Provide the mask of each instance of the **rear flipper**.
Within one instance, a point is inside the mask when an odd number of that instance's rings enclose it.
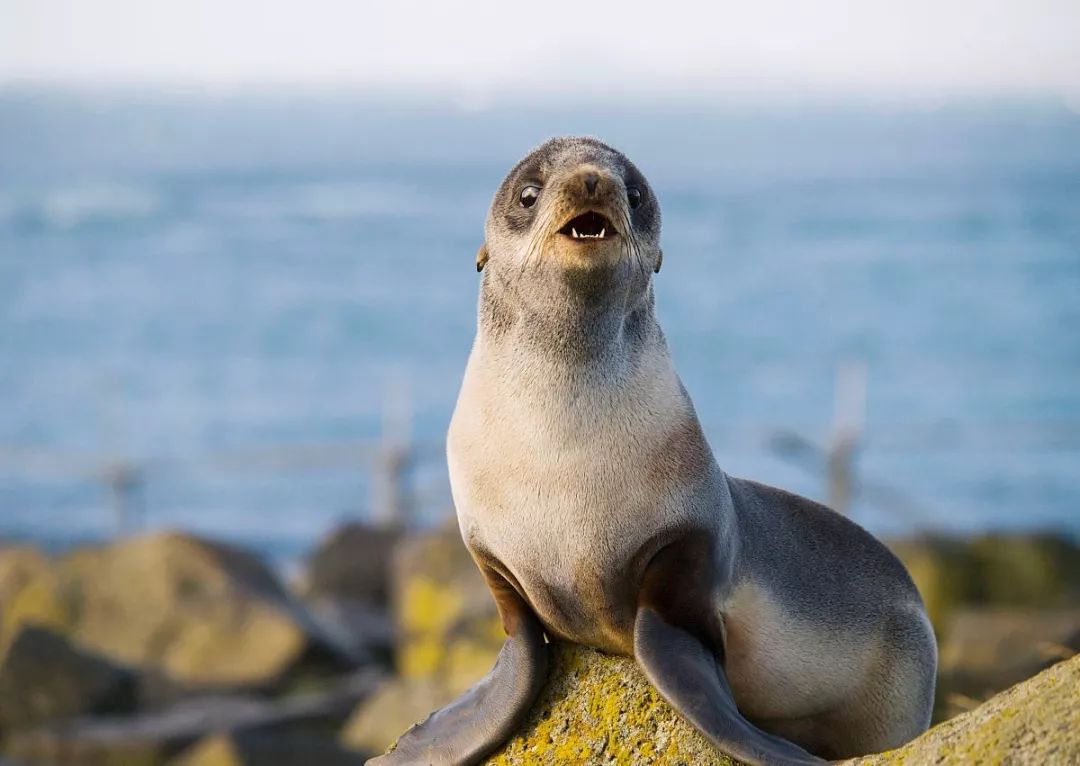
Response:
[[[721,664],[704,640],[719,641],[718,631],[711,629],[712,607],[700,583],[711,581],[706,569],[712,569],[708,554],[704,546],[692,544],[682,548],[669,546],[654,559],[645,575],[634,626],[634,657],[656,689],[680,714],[721,750],[736,759],[755,766],[779,766],[826,763],[793,743],[758,729],[740,714]]]
[[[509,738],[520,725],[546,678],[548,659],[548,650],[539,620],[508,583],[492,573],[484,571],[499,606],[507,636],[494,667],[483,679],[448,706],[434,713],[402,735],[391,752],[368,761],[366,766],[465,766],[479,762]]]

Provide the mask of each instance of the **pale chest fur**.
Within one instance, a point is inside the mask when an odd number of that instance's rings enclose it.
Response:
[[[687,517],[701,512],[684,473],[704,468],[695,439],[701,439],[693,414],[666,357],[646,361],[639,371],[614,383],[546,378],[541,385],[526,387],[477,349],[473,354],[450,429],[448,451],[452,489],[463,536],[470,546],[479,546],[510,570],[550,630],[579,641],[611,649],[623,649],[633,617],[635,585],[653,547],[689,522],[709,523]]]

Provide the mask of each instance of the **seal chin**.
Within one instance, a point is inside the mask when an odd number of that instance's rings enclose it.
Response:
[[[588,211],[574,217],[558,230],[559,234],[581,244],[585,245],[602,242],[618,236],[618,231],[608,218],[600,212],[594,211]]]

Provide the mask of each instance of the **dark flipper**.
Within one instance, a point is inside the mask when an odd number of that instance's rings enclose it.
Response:
[[[705,588],[695,584],[709,582],[705,569],[712,568],[704,546],[692,544],[686,547],[665,549],[654,559],[646,573],[634,627],[635,658],[657,690],[680,714],[725,753],[748,764],[775,766],[825,763],[795,744],[760,730],[744,718],[738,710],[725,674],[709,644],[718,645],[720,639]]]
[[[478,683],[453,702],[410,729],[400,737],[394,750],[382,756],[367,761],[367,766],[463,766],[479,762],[510,737],[521,722],[541,688],[547,673],[548,651],[539,620],[511,586],[494,573],[484,571],[500,608],[499,609],[508,635],[493,669]]]

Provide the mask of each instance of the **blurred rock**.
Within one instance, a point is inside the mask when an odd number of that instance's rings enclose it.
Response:
[[[971,542],[971,552],[980,572],[976,591],[970,594],[970,603],[990,606],[1019,606],[1029,608],[1061,606],[1067,604],[1080,605],[1080,545],[1073,539],[1051,534],[996,534],[975,537]]]
[[[906,565],[920,591],[940,640],[953,611],[962,605],[991,607],[1012,606],[1031,608],[1049,608],[1080,604],[1080,545],[1066,537],[1049,534],[992,534],[969,539],[935,536],[889,541],[889,546]]]
[[[0,732],[32,727],[48,720],[90,714],[131,712],[136,704],[136,675],[130,670],[74,646],[58,634],[43,628],[28,626],[21,629],[0,658]]]
[[[160,533],[77,550],[30,577],[3,618],[6,634],[24,623],[51,626],[86,647],[131,665],[158,669],[179,682],[195,686],[257,685],[277,682],[304,660],[344,661],[344,651],[319,629],[306,610],[286,593],[269,570],[256,556],[238,548],[179,533]]]
[[[464,690],[485,674],[492,666],[505,637],[491,594],[461,539],[456,524],[410,538],[401,544],[393,568],[393,604],[399,639],[397,658],[397,669],[404,678],[435,677],[449,690]]]
[[[348,523],[338,528],[322,541],[309,559],[303,593],[306,599],[314,600],[354,601],[384,610],[388,607],[390,587],[390,571],[395,549],[403,534],[399,529],[377,527],[359,523]]]
[[[302,695],[274,702],[249,696],[220,696],[191,699],[165,712],[129,717],[81,718],[16,733],[5,741],[5,755],[17,761],[30,764],[62,764],[66,766],[160,766],[197,741],[221,733],[244,735],[249,733],[288,737],[320,737],[330,744],[351,709],[370,693],[381,677],[379,673],[362,673],[349,679],[328,692]]]
[[[360,760],[357,753],[339,747],[333,740],[310,735],[286,735],[257,732],[216,735],[199,742],[169,762],[169,766],[359,766]]]
[[[456,524],[405,539],[399,546],[392,570],[392,601],[398,636],[396,664],[399,677],[385,683],[373,696],[358,706],[342,733],[343,744],[359,751],[383,752],[406,728],[459,695],[490,670],[505,638],[491,594],[460,537]]]
[[[392,665],[396,633],[392,619],[387,611],[360,601],[324,597],[306,603],[310,613],[325,634],[330,637],[336,645],[343,647],[361,664],[376,664],[388,668]]]
[[[398,736],[418,721],[426,718],[428,714],[452,701],[459,693],[450,690],[436,679],[429,677],[425,678],[403,679],[399,678],[387,681],[370,697],[358,706],[343,728],[341,735],[341,743],[349,749],[363,753],[381,753],[397,740]]]
[[[36,576],[49,568],[48,558],[35,547],[5,543],[0,543],[0,608],[10,605],[22,589],[28,585]]]
[[[53,627],[63,630],[71,623],[71,617],[60,595],[60,586],[50,560],[43,552],[31,546],[18,546],[6,545],[0,547],[0,651],[9,643],[24,623]]]
[[[940,652],[939,685],[939,718],[947,718],[965,711],[994,694],[1041,671],[1059,661],[1080,653],[1080,607],[1071,609],[1045,610],[1004,609],[988,610],[960,610],[954,614],[945,632],[946,636]]]
[[[945,766],[965,766],[969,764],[997,764],[1051,766],[1080,763],[1080,705],[1077,700],[1080,687],[1080,657],[1057,664],[1035,677],[1004,692],[972,711],[940,724],[904,747],[879,755],[856,759],[848,763],[864,766],[891,764],[937,764]]]

